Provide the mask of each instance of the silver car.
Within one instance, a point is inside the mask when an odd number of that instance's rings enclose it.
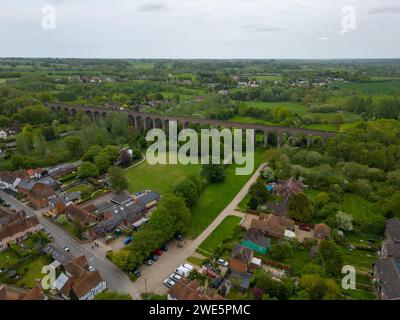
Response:
[[[164,285],[168,288],[169,288],[173,287],[176,283],[176,282],[168,278],[169,279],[164,280]]]
[[[177,282],[181,280],[182,278],[182,276],[178,274],[175,273],[171,275],[170,278],[172,280]]]

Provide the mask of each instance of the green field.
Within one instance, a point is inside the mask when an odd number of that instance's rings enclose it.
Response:
[[[192,211],[192,222],[189,231],[189,235],[194,238],[201,233],[230,202],[238,193],[251,176],[239,176],[235,174],[235,167],[232,165],[226,169],[226,177],[224,182],[222,183],[210,185],[205,189],[197,204]],[[254,170],[257,170],[261,163],[265,162],[267,159],[267,155],[268,151],[262,150],[257,150],[255,153],[255,163]]]
[[[208,252],[214,252],[223,241],[232,237],[235,231],[241,220],[241,218],[236,216],[227,216],[221,223],[200,245],[199,248]]]
[[[360,83],[356,82],[338,84],[339,88],[354,90],[366,94],[392,94],[393,92],[400,91],[400,80],[393,80],[389,81],[377,81]]]
[[[226,177],[224,182],[216,184],[208,185],[202,194],[196,205],[192,210],[192,221],[189,229],[188,236],[193,238],[200,234],[230,202],[236,195],[251,176],[240,176],[235,174],[235,165],[230,165],[226,170]],[[146,161],[125,171],[129,182],[129,191],[132,193],[145,190],[153,190],[161,193],[172,192],[174,184],[184,179],[191,174],[199,173],[200,169],[200,165],[183,165],[179,164],[173,165],[151,165]],[[258,168],[260,164],[266,160],[266,150],[256,150],[254,158],[255,161],[254,170]]]
[[[43,275],[41,271],[43,266],[48,265],[52,260],[49,256],[41,255],[35,259],[30,261],[22,266],[18,271],[21,276],[17,283],[17,286],[29,288],[33,288],[38,280],[42,279]]]
[[[134,167],[129,168],[125,172],[129,182],[129,191],[133,193],[145,190],[150,190],[162,193],[172,192],[174,184],[175,184],[181,181],[191,174],[199,173],[200,169],[200,165],[193,165],[191,164],[187,165],[175,164],[159,165],[161,164],[154,165],[150,165],[146,160],[140,164]]]

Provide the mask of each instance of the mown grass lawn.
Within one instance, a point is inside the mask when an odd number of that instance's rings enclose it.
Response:
[[[175,184],[181,181],[190,175],[199,173],[201,165],[181,165],[183,164],[150,165],[146,160],[140,164],[125,171],[126,176],[129,182],[129,191],[133,193],[149,189],[150,190],[162,193],[167,193],[172,191]]]
[[[235,231],[241,220],[241,218],[236,216],[227,216],[221,223],[200,245],[199,248],[208,252],[214,252],[223,241],[232,237]]]
[[[251,176],[239,176],[235,174],[235,165],[230,165],[226,170],[226,177],[224,182],[210,185],[206,187],[196,205],[192,210],[192,219],[188,234],[189,237],[193,238],[200,234],[230,202],[236,195]],[[129,191],[133,193],[145,190],[151,190],[163,193],[172,192],[174,184],[193,174],[198,174],[202,165],[184,165],[180,164],[172,165],[150,165],[146,160],[144,162],[125,171],[127,177],[129,182]],[[260,149],[255,151],[254,160],[254,171],[257,170],[261,163],[266,161],[267,154],[265,149]]]
[[[36,281],[42,279],[44,275],[42,273],[42,267],[51,263],[51,258],[46,255],[41,255],[35,259],[30,261],[22,266],[18,271],[21,275],[21,279],[19,279],[16,285],[21,287],[32,288],[36,285]]]
[[[226,177],[224,182],[207,186],[196,205],[192,210],[192,218],[191,225],[188,232],[188,236],[194,238],[200,234],[233,199],[245,184],[249,180],[250,176],[240,176],[235,174],[235,165],[230,165],[226,170]],[[266,162],[268,155],[268,151],[264,150],[256,150],[254,157],[255,162],[254,167],[254,171],[257,170],[261,163]]]
[[[19,261],[20,258],[16,252],[10,249],[9,249],[1,253],[0,254],[0,269],[4,269],[9,267],[15,264]]]

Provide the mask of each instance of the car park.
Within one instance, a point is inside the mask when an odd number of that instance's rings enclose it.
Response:
[[[168,288],[174,287],[173,286],[177,283],[169,278],[164,280],[164,285]]]

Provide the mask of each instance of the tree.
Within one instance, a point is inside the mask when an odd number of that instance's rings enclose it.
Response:
[[[83,144],[81,138],[77,136],[67,136],[64,140],[64,142],[65,146],[69,153],[72,158],[80,157],[82,155],[83,151]]]
[[[89,162],[82,162],[78,170],[77,176],[78,175],[81,179],[85,179],[90,177],[94,177],[98,176],[98,171],[97,167],[93,164]]]
[[[265,203],[268,199],[269,193],[265,186],[264,182],[260,179],[259,179],[253,184],[252,184],[249,190],[249,195],[254,198],[260,203]]]
[[[273,169],[269,167],[267,167],[267,168],[263,170],[262,175],[263,178],[267,180],[267,182],[271,182],[275,180],[275,175]]]
[[[175,185],[173,189],[174,193],[181,195],[184,199],[186,203],[189,208],[193,207],[197,201],[199,197],[198,189],[197,187],[192,180],[186,179]]]
[[[279,241],[271,246],[270,249],[269,254],[272,260],[281,261],[282,261],[292,256],[293,252],[292,246],[286,241]]]
[[[327,193],[323,192],[319,192],[313,199],[315,204],[318,208],[322,208],[324,205],[328,204],[329,200],[329,195]]]
[[[95,155],[94,161],[97,167],[100,174],[107,172],[111,165],[109,158],[106,154],[102,153],[101,153],[96,156]]]
[[[187,231],[189,226],[191,217],[190,215],[190,211],[186,205],[185,201],[181,196],[173,194],[165,194],[163,198],[160,202],[160,206],[166,209],[169,213],[174,219],[174,223],[176,227],[176,232],[183,233]]]
[[[258,200],[256,199],[257,198],[251,197],[248,203],[248,208],[252,210],[256,210],[258,208],[259,204]]]
[[[97,294],[94,298],[94,300],[133,300],[131,295],[129,294],[121,294],[113,291],[109,291],[107,290]]]
[[[299,193],[294,195],[293,196],[289,203],[289,212],[290,216],[299,221],[304,222],[308,222],[310,221],[312,217],[314,212],[314,208],[311,202],[307,196],[303,193]]]
[[[352,223],[353,219],[352,215],[339,211],[336,215],[336,221],[338,229],[342,230],[343,231],[352,231],[353,229],[353,225]]]
[[[83,161],[87,161],[94,162],[95,157],[99,154],[101,150],[101,146],[97,145],[93,145],[83,154],[82,159]]]
[[[126,270],[129,259],[129,251],[126,249],[122,249],[113,253],[112,258],[113,263],[119,268],[123,270]]]
[[[317,258],[319,262],[320,262],[326,273],[326,274],[334,276],[340,274],[343,264],[343,256],[341,251],[339,247],[332,241],[323,240],[325,241],[321,241],[318,247],[318,253]]]
[[[108,173],[109,175],[109,180],[112,190],[117,193],[120,193],[128,188],[129,184],[128,180],[126,178],[122,169],[117,167],[111,167]]]
[[[215,164],[209,163],[211,164],[206,164],[202,165],[201,172],[200,172],[202,177],[209,183],[216,183],[224,181],[225,177],[225,173],[224,166],[221,164]]]

